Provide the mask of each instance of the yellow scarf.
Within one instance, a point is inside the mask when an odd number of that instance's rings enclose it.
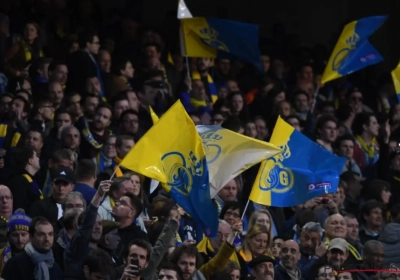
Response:
[[[215,254],[216,252],[214,248],[212,247],[210,239],[206,237],[203,237],[202,241],[196,246],[199,252],[203,253],[207,255],[210,253],[211,253]],[[234,262],[238,264],[240,267],[240,264],[236,253],[233,253],[230,257],[229,259]]]
[[[116,177],[120,177],[123,176],[123,172],[122,171],[119,167],[119,165],[122,160],[122,159],[117,156],[114,157],[114,162],[118,165],[114,168],[116,169],[115,174]]]
[[[239,253],[243,259],[246,263],[250,262],[253,258],[252,253],[250,251],[242,249],[240,249]],[[276,259],[273,256],[268,254],[269,253],[265,253],[262,255],[269,256],[274,259]]]
[[[190,98],[190,103],[193,107],[197,108],[202,107],[206,107],[207,105],[206,101],[202,100],[199,100],[194,98]]]
[[[377,142],[375,136],[372,140],[371,143],[368,147],[364,140],[363,140],[361,136],[358,135],[355,137],[357,141],[360,145],[363,150],[367,153],[369,158],[374,158],[375,154],[375,146]]]
[[[110,197],[110,205],[112,209],[115,207],[115,201],[110,195],[109,199]]]

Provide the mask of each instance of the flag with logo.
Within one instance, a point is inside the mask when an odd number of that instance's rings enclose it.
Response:
[[[211,18],[195,17],[193,18],[181,18],[181,37],[182,55],[188,57],[230,58],[234,57],[241,60],[252,64],[256,67],[262,69],[261,60],[261,56],[259,48],[258,35],[258,25],[217,18]]]
[[[336,193],[339,181],[339,177],[342,169],[345,163],[346,159],[335,155],[311,140],[295,129],[279,117],[273,131],[270,143],[275,145],[283,149],[281,153],[263,162],[261,166],[253,186],[249,199],[254,202],[264,205],[282,207],[289,207],[301,204],[310,199],[329,193]]]
[[[181,207],[191,216],[194,221],[203,231],[208,237],[215,237],[218,229],[218,206],[211,200],[209,186],[209,173],[203,145],[200,137],[196,130],[194,123],[186,112],[180,101],[177,101],[148,131],[136,144],[119,165],[155,180],[159,181],[175,201]]]
[[[210,178],[210,187],[211,197],[214,197],[223,186],[246,170],[254,165],[275,155],[281,152],[279,148],[272,144],[252,138],[243,135],[218,126],[205,126],[201,125],[196,128],[202,140],[209,170]]]
[[[321,83],[323,84],[327,82],[352,73],[368,66],[376,64],[382,61],[383,59],[379,53],[370,43],[368,39],[386,20],[388,16],[373,16],[354,21],[347,24],[344,28],[340,36],[330,57],[322,76]]]

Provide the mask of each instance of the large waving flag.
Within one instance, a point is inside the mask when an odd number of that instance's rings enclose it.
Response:
[[[332,193],[336,192],[340,173],[347,159],[336,156],[309,139],[279,117],[276,124],[271,138],[270,143],[278,146],[283,149],[282,153],[263,162],[253,186],[249,199],[257,203],[270,206],[287,207],[295,206],[315,197],[328,193]]]
[[[184,209],[209,237],[215,237],[218,229],[218,210],[217,205],[213,203],[210,196],[209,183],[209,174],[203,144],[194,124],[181,103],[178,100],[150,129],[124,158],[120,165],[143,175],[161,182],[163,186],[169,193],[176,203]]]
[[[278,147],[269,143],[248,137],[218,126],[197,126],[196,128],[199,133],[203,143],[204,148],[210,175],[210,187],[211,197],[215,196],[221,188],[227,184],[231,180],[252,166],[281,152]]]
[[[182,35],[181,42],[183,45],[182,55],[189,57],[208,57],[212,58],[221,57],[235,57],[252,64],[261,69],[261,57],[259,49],[258,36],[258,25],[251,24],[229,20],[216,18],[208,18],[197,17],[193,18],[185,18],[181,19]]]
[[[345,26],[337,42],[322,76],[321,83],[323,84],[327,82],[352,73],[370,65],[376,64],[383,60],[383,59],[377,50],[372,46],[368,40],[368,37],[374,33],[384,22],[388,16],[373,16],[351,22]]]
[[[391,73],[392,78],[396,94],[398,98],[399,104],[400,102],[400,62],[399,62],[395,69],[392,70]]]

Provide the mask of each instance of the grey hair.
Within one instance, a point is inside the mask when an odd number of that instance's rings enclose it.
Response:
[[[321,237],[323,236],[324,229],[323,231],[323,229],[319,223],[312,222],[308,222],[302,227],[302,231],[306,230],[309,231],[318,232]]]
[[[63,211],[65,211],[66,203],[69,199],[78,197],[78,198],[82,200],[84,208],[85,210],[86,208],[86,201],[81,193],[76,191],[70,191],[65,197],[62,203],[62,207]]]
[[[77,208],[67,209],[63,214],[64,229],[68,230],[75,229],[73,228],[77,225],[77,221],[79,216],[83,211],[83,209]]]
[[[232,226],[227,222],[225,220],[219,219],[219,225],[222,225],[220,224],[225,225],[226,225],[230,227]]]

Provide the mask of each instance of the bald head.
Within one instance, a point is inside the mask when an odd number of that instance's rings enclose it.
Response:
[[[13,207],[13,198],[12,194],[10,190],[7,186],[3,185],[0,185],[0,215],[7,219],[7,221],[9,217],[12,213]]]
[[[331,240],[335,238],[341,238],[345,239],[347,234],[347,228],[344,217],[342,215],[338,214],[333,214],[326,219],[325,226],[325,232],[327,237]]]
[[[281,262],[284,267],[289,270],[295,270],[297,262],[300,260],[300,251],[298,243],[293,240],[288,240],[283,243],[281,250],[280,256],[281,258]]]

